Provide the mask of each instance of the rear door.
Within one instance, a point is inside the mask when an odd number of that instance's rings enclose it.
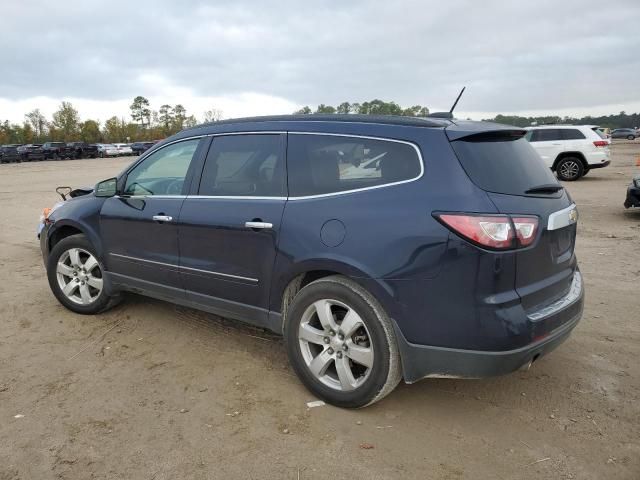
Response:
[[[197,155],[200,138],[195,138],[167,145],[144,158],[128,172],[122,194],[107,199],[101,209],[100,218],[101,233],[106,253],[107,269],[117,282],[171,297],[184,294],[179,273],[178,229],[177,222],[193,173],[192,161]]]
[[[451,143],[466,172],[474,183],[487,192],[499,212],[512,215],[533,215],[538,217],[538,238],[531,246],[516,251],[516,270],[515,287],[526,311],[532,311],[552,302],[567,293],[570,287],[577,264],[574,252],[576,233],[576,217],[572,213],[574,206],[568,195],[524,139],[506,132],[500,134],[490,133],[462,137]],[[532,189],[547,186],[536,191]]]
[[[267,323],[270,285],[283,211],[286,200],[285,145],[286,135],[277,133],[254,133],[215,136],[212,140],[199,183],[185,201],[180,216],[179,240],[181,257],[180,268],[188,299],[217,313],[263,325]]]
[[[530,138],[530,142],[543,160],[546,166],[550,168],[552,167],[556,158],[564,149],[562,138],[562,129],[542,128],[534,129]]]

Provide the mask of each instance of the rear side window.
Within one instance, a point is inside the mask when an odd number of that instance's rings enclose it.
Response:
[[[262,197],[280,197],[285,196],[285,170],[283,154],[283,136],[276,134],[247,134],[215,137],[208,153],[200,184],[199,194],[209,196],[239,196]]]
[[[587,138],[585,136],[580,130],[576,129],[562,129],[561,131],[563,135],[563,139],[566,140],[576,140],[583,139]]]
[[[555,141],[563,139],[562,130],[558,129],[545,128],[543,129],[539,129],[533,130],[530,140],[531,142],[550,141]]]
[[[287,158],[290,195],[296,197],[329,194],[385,185],[418,178],[422,171],[422,164],[418,151],[410,144],[397,141],[333,135],[315,135],[290,133],[288,139],[288,151]]]
[[[451,142],[453,148],[464,169],[473,182],[484,190],[492,192],[513,195],[522,195],[529,189],[543,185],[557,183],[555,177],[531,145],[521,136],[508,133],[488,133],[475,135]]]

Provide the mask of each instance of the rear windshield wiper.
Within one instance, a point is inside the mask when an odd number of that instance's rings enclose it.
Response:
[[[564,188],[564,187],[558,184],[544,184],[537,186],[533,187],[525,191],[525,194],[552,193],[558,192]]]

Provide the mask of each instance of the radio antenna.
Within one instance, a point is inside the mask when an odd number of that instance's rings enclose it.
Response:
[[[456,107],[462,95],[466,88],[466,87],[467,86],[463,87],[456,99],[451,108],[449,112],[452,116],[454,110]]]

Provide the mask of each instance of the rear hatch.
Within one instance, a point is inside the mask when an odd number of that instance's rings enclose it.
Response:
[[[521,298],[524,309],[530,314],[540,310],[567,294],[571,286],[577,264],[574,252],[576,233],[576,218],[571,212],[573,203],[569,196],[524,137],[526,131],[497,125],[495,130],[469,131],[457,125],[446,129],[452,146],[461,164],[471,180],[479,187],[485,191],[500,213],[515,215],[534,215],[538,217],[538,238],[531,246],[516,250],[516,268],[515,289]],[[557,325],[547,325],[551,329]]]

